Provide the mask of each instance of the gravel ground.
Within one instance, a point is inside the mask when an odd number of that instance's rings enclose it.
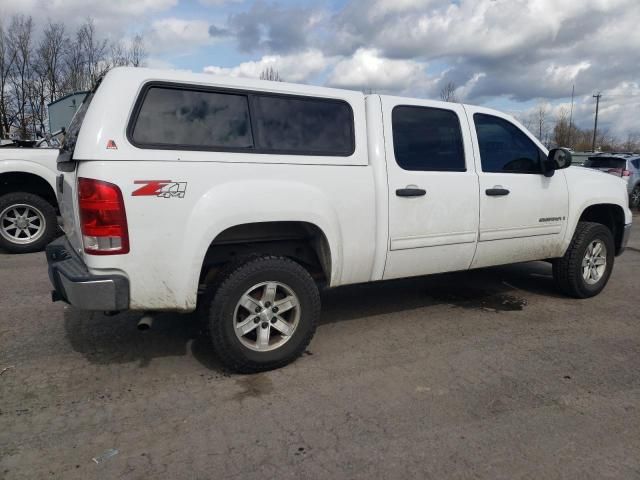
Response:
[[[580,301],[562,297],[554,291],[548,263],[532,263],[406,280],[342,288],[324,293],[322,323],[306,354],[290,367],[247,377],[222,371],[194,315],[160,314],[149,332],[136,331],[137,314],[109,317],[84,312],[50,301],[44,254],[0,255],[0,479],[64,478],[279,479],[398,478],[467,479],[640,478],[640,321],[638,283],[640,268],[640,216],[629,248],[617,261],[611,281],[600,297]]]

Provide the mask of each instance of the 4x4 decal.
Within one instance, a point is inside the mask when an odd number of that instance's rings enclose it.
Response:
[[[164,198],[172,198],[170,197],[184,198],[187,186],[187,182],[175,182],[171,180],[136,180],[133,184],[141,184],[143,186],[133,191],[131,196],[152,196]]]

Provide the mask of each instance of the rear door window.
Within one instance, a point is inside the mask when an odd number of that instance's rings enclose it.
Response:
[[[397,164],[404,170],[423,171],[466,171],[461,129],[457,114],[450,110],[436,108],[416,106],[396,106],[392,112],[392,125],[394,152]]]
[[[130,137],[135,145],[149,148],[196,149],[251,149],[254,145],[249,114],[248,99],[246,95],[163,87],[151,87],[147,91],[138,112],[137,118]]]

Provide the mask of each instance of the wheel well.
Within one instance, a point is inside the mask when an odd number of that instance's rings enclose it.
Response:
[[[211,243],[205,255],[200,276],[200,284],[212,282],[222,266],[230,262],[255,255],[271,255],[284,256],[292,259],[304,266],[318,282],[328,282],[331,277],[331,256],[329,244],[326,237],[320,228],[313,224],[307,222],[289,221],[278,221],[276,222],[260,222],[237,225],[221,232]]]
[[[22,172],[9,172],[0,174],[0,196],[7,193],[24,192],[35,194],[43,198],[58,210],[57,199],[54,191],[50,184],[43,178],[34,174]]]
[[[584,210],[579,220],[599,223],[610,229],[614,238],[616,253],[617,255],[619,252],[621,247],[624,227],[624,211],[620,206],[612,204],[599,204],[597,205],[593,205]]]

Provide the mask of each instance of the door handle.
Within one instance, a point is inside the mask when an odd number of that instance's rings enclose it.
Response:
[[[510,192],[509,190],[500,186],[495,186],[494,188],[490,188],[485,190],[486,195],[491,196],[504,196],[509,194]]]
[[[426,190],[419,188],[413,188],[415,187],[409,188],[410,187],[406,188],[398,189],[396,191],[396,195],[400,197],[412,197],[423,196],[426,194]]]

